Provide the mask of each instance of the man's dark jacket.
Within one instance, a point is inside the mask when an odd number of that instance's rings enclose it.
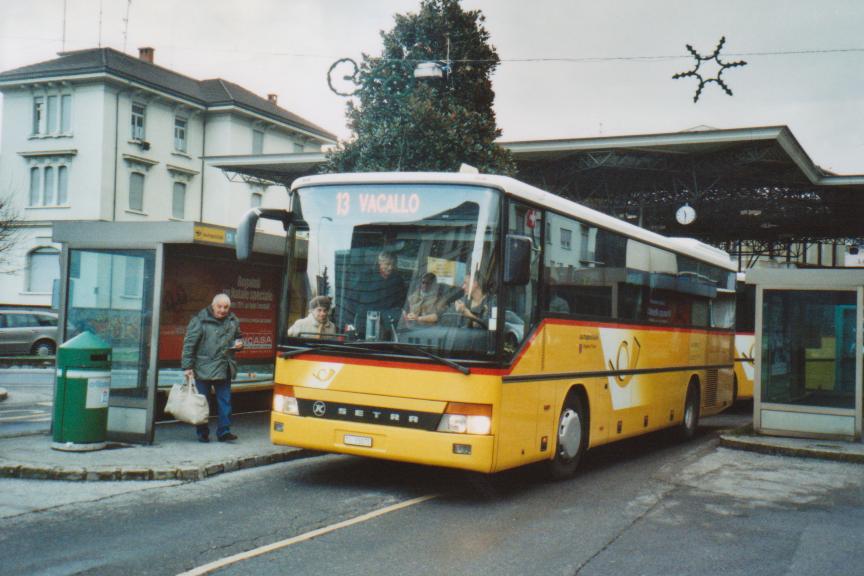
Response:
[[[232,380],[238,371],[232,348],[235,340],[242,337],[237,317],[231,311],[224,319],[218,319],[213,315],[211,307],[209,306],[193,317],[188,326],[184,340],[181,366],[183,370],[194,369],[196,378],[200,380],[219,380],[228,377]]]

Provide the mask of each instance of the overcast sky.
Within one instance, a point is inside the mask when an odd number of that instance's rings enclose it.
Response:
[[[864,174],[864,2],[856,0],[621,0],[610,2],[578,0],[462,0],[465,9],[480,9],[502,62],[494,76],[495,108],[504,141],[683,131],[699,126],[724,128],[788,124],[815,163],[839,173]],[[416,11],[420,0],[131,0],[0,0],[0,67],[3,71],[52,58],[63,49],[63,12],[66,5],[65,50],[109,46],[136,55],[138,46],[154,46],[156,63],[198,79],[222,77],[260,94],[277,93],[280,105],[344,138],[348,135],[344,120],[345,99],[329,91],[325,73],[335,59],[380,53],[380,31],[392,29],[394,14]],[[727,40],[721,56],[728,61],[747,60],[747,67],[727,69],[722,76],[735,95],[730,97],[713,84],[707,85],[698,103],[692,102],[697,82],[694,78],[673,80],[671,75],[691,69],[694,62],[684,46],[688,43],[705,56],[711,53],[723,35]]]

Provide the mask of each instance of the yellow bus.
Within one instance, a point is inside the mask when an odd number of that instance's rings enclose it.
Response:
[[[283,334],[277,358],[270,433],[274,444],[489,473],[543,461],[555,478],[572,475],[586,449],[669,427],[679,427],[685,437],[693,434],[701,416],[718,413],[732,403],[735,297],[735,268],[726,253],[693,240],[666,238],[508,177],[457,173],[364,173],[302,177],[292,184],[289,210],[252,209],[238,228],[238,258],[248,257],[259,217],[281,220],[287,231],[285,311],[292,311],[283,326],[291,327],[315,296],[330,296],[329,327]]]
[[[739,272],[737,276],[736,301],[735,367],[735,375],[733,389],[733,401],[752,399],[754,394],[755,366],[754,354],[755,338],[755,286],[745,284],[745,274]]]

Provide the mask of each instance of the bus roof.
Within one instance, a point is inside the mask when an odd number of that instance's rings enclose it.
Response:
[[[549,208],[555,211],[647,243],[714,264],[731,271],[736,271],[737,267],[726,252],[691,238],[672,238],[658,234],[507,176],[466,173],[408,172],[370,172],[360,173],[323,174],[298,178],[292,183],[291,190],[313,185],[380,184],[459,184],[497,188],[510,196]]]

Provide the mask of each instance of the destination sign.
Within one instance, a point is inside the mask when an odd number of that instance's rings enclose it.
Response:
[[[349,216],[353,211],[358,211],[363,214],[404,214],[409,215],[416,214],[420,209],[420,196],[416,193],[375,193],[365,192],[361,193],[339,192],[336,197],[336,216]]]

